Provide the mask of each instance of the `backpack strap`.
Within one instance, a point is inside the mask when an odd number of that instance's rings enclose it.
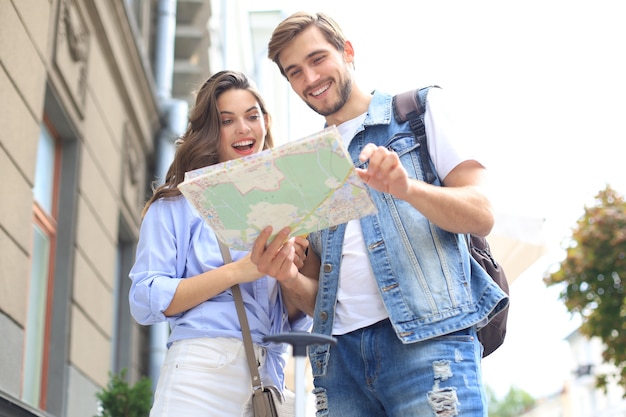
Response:
[[[424,116],[426,104],[426,97],[431,87],[439,88],[437,85],[430,86],[408,91],[398,94],[393,97],[392,104],[395,117],[398,122],[409,122],[412,131],[415,135],[417,141],[424,151],[420,152],[420,157],[424,173],[425,182],[432,184],[437,177],[433,171],[428,150],[426,132],[424,122]]]
[[[426,103],[426,96],[431,87],[438,87],[435,85],[404,92],[393,97],[392,105],[396,120],[400,123],[408,121],[417,141],[421,145],[420,157],[423,168],[425,181],[432,183],[436,180],[436,175],[433,171],[427,145],[427,140],[424,122],[424,115]],[[505,272],[491,254],[487,240],[483,237],[467,234],[465,238],[470,254],[501,288],[508,296],[509,290]],[[506,333],[508,313],[508,302],[507,305],[494,316],[486,326],[479,329],[478,337],[483,347],[483,357],[489,355],[503,343]]]

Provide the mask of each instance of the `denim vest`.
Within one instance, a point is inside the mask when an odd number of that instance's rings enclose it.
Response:
[[[411,205],[390,195],[368,188],[370,195],[378,210],[377,214],[364,217],[360,221],[369,258],[383,301],[394,329],[403,343],[417,342],[467,328],[493,316],[508,304],[508,297],[470,255],[463,236],[445,231],[433,224]],[[408,123],[398,124],[393,116],[391,95],[374,93],[365,121],[350,143],[348,150],[356,167],[367,167],[357,159],[360,152],[367,142],[383,146],[396,152],[410,177],[423,180],[424,176],[419,153],[423,151],[415,140]],[[345,228],[345,224],[310,234],[311,248],[319,255],[321,263],[318,292],[315,306],[313,332],[328,335],[332,333]],[[324,374],[330,345],[309,346],[309,355],[314,375]],[[437,178],[435,185],[441,185]]]

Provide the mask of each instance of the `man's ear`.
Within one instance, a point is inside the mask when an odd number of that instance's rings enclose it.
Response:
[[[344,46],[344,60],[348,63],[353,63],[354,61],[354,49],[350,41],[346,40]]]

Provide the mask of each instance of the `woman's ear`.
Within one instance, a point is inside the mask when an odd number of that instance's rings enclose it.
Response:
[[[266,131],[266,135],[270,130],[271,126],[271,117],[269,114],[265,113],[263,114],[265,125]]]

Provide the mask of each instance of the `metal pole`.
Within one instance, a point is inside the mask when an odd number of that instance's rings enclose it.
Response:
[[[334,337],[320,334],[303,332],[288,332],[264,337],[264,342],[288,343],[292,345],[293,356],[295,357],[295,417],[305,417],[306,393],[304,383],[306,351],[308,346],[313,345],[328,344],[332,346],[336,345],[337,341]]]
[[[155,56],[154,69],[155,81],[159,103],[162,112],[169,112],[171,106],[172,80],[173,76],[177,0],[159,0],[157,15],[155,46]],[[166,346],[170,331],[168,322],[153,324],[150,329],[150,349],[149,370],[153,392],[155,390],[161,367],[167,351]],[[171,138],[172,134],[169,124],[158,133],[157,144],[158,151],[157,162],[157,173],[158,181],[162,182],[173,155],[173,144]]]
[[[296,417],[305,417],[306,407],[306,397],[307,395],[303,376],[305,373],[305,357],[301,356],[295,356],[295,401]]]

